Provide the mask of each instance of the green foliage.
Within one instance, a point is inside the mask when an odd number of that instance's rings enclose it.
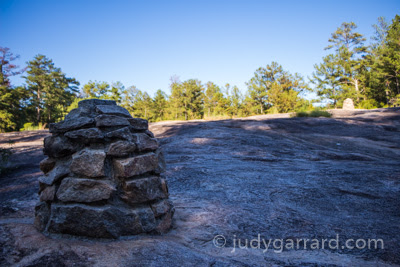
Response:
[[[107,98],[108,95],[110,91],[110,86],[108,83],[104,82],[92,81],[90,81],[82,87],[82,97],[87,99],[92,98],[103,99]]]
[[[329,50],[334,48],[334,53],[323,57],[322,63],[314,65],[315,70],[312,75],[311,82],[316,85],[315,92],[323,99],[328,99],[332,101],[335,108],[337,107],[338,103],[349,97],[355,99],[357,104],[364,95],[365,91],[363,81],[363,75],[365,68],[362,58],[367,49],[364,43],[365,39],[362,34],[355,32],[356,24],[352,22],[348,23],[345,22],[334,32],[329,40],[330,44],[324,49]]]
[[[19,58],[13,55],[13,53],[11,53],[9,48],[0,47],[0,132],[10,131],[15,130],[20,126],[21,122],[20,122],[24,116],[23,107],[22,102],[26,96],[25,92],[25,88],[21,87],[16,87],[12,86],[9,77],[23,73],[24,69],[19,69],[19,67],[12,62]]]
[[[298,111],[300,112],[296,112],[296,117],[309,117],[309,113],[304,111]]]
[[[119,81],[112,83],[101,81],[90,81],[82,86],[79,96],[77,88],[79,84],[75,79],[69,78],[44,55],[38,55],[28,63],[25,79],[26,85],[17,87],[12,85],[9,78],[14,75],[18,75],[25,71],[12,63],[19,57],[13,55],[8,48],[0,48],[0,132],[16,130],[28,130],[45,127],[48,123],[62,120],[72,109],[77,108],[80,100],[93,98],[114,100],[136,117],[141,117],[152,121],[202,119],[222,119],[269,113],[271,114],[297,111],[296,116],[330,116],[328,112],[313,107],[313,101],[304,99],[304,93],[311,90],[300,74],[291,74],[275,61],[263,67],[258,68],[247,83],[247,91],[242,93],[237,86],[215,84],[211,81],[204,84],[196,79],[181,81],[175,76],[171,80],[169,95],[160,89],[153,97],[133,85],[126,87]],[[341,24],[328,40],[329,45],[325,49],[330,52],[323,57],[320,63],[314,65],[314,71],[309,81],[314,85],[313,90],[322,101],[328,100],[327,106],[336,108],[341,107],[345,98],[353,98],[356,107],[366,109],[400,105],[400,16],[396,15],[390,24],[380,17],[377,24],[373,26],[375,31],[369,46],[364,45],[365,39],[362,34],[357,32],[357,25],[352,22]]]
[[[358,104],[357,108],[364,109],[374,109],[379,107],[380,106],[378,102],[376,100],[372,99],[365,99],[367,100],[363,100]]]
[[[309,115],[311,117],[328,117],[328,118],[332,116],[329,112],[321,110],[314,110],[310,112]]]
[[[38,125],[34,125],[34,123],[26,123],[22,126],[24,127],[19,130],[22,131],[31,131],[36,130],[43,129],[43,125],[41,123]]]
[[[321,110],[314,110],[310,112],[300,111],[301,112],[296,112],[295,116],[298,117],[326,117],[328,118],[332,116],[329,112]]]
[[[254,74],[254,76],[247,84],[249,93],[246,99],[250,104],[255,107],[258,114],[264,114],[264,110],[273,106],[280,112],[284,113],[294,110],[299,99],[299,93],[309,89],[303,78],[298,74],[292,75],[288,72],[283,70],[282,66],[275,62],[273,62],[264,68],[258,68]]]
[[[37,124],[41,123],[45,124],[58,121],[62,118],[67,108],[73,101],[76,95],[78,83],[74,78],[69,78],[62,72],[60,68],[55,67],[51,59],[49,59],[43,55],[37,55],[33,60],[28,62],[27,76],[25,77],[29,94],[29,99],[32,107],[35,111],[35,116],[30,119]]]

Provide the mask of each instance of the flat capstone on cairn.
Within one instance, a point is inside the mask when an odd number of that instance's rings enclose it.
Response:
[[[100,238],[116,238],[144,233],[165,233],[171,226],[174,207],[169,199],[168,188],[163,175],[165,168],[164,156],[157,140],[148,129],[148,121],[140,118],[132,118],[128,111],[109,100],[90,99],[80,101],[77,109],[72,110],[63,121],[50,125],[50,135],[44,139],[44,154],[49,156],[40,163],[40,168],[45,174],[39,178],[39,195],[40,201],[35,208],[35,227],[44,233],[64,234]]]

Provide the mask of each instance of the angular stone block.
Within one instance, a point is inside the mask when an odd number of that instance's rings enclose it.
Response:
[[[66,120],[56,123],[51,123],[49,127],[49,132],[52,133],[65,133],[65,132],[74,130],[82,128],[87,128],[93,126],[94,126],[94,122],[95,122],[93,118],[85,117],[79,117],[79,119],[74,119]]]
[[[107,151],[107,155],[109,156],[113,156],[120,157],[129,155],[129,154],[134,152],[136,150],[136,146],[135,143],[130,142],[126,141],[116,141],[118,142],[111,143]]]
[[[81,108],[87,108],[91,109],[96,107],[98,105],[116,105],[116,101],[112,100],[108,100],[92,99],[86,99],[88,100],[83,100],[78,103],[78,107]]]
[[[39,230],[40,231],[44,231],[49,220],[50,216],[50,206],[45,202],[40,202],[36,204],[35,209],[35,215],[34,224],[35,228]]]
[[[52,201],[54,200],[55,192],[56,188],[55,185],[51,185],[53,186],[47,186],[41,191],[39,199],[41,200],[39,201]]]
[[[59,158],[71,155],[72,154],[79,150],[82,146],[81,144],[76,143],[72,142],[65,137],[63,136],[49,136],[44,139],[44,146],[43,153],[48,156],[51,157],[55,158]]]
[[[130,204],[135,204],[148,202],[153,200],[166,198],[167,196],[163,190],[162,183],[161,179],[157,176],[153,176],[149,177],[143,178],[127,181],[123,184],[121,198],[126,202]]]
[[[165,179],[161,178],[161,182],[163,191],[168,197],[169,195],[168,185]]]
[[[149,137],[154,138],[155,138],[154,134],[150,131],[148,130],[145,131],[145,132]]]
[[[53,169],[56,163],[57,162],[53,159],[51,158],[47,158],[43,160],[39,163],[40,169],[44,174],[46,174]]]
[[[138,118],[131,118],[127,120],[129,120],[131,127],[132,125],[132,130],[137,131],[144,131],[148,129],[148,121],[144,119]]]
[[[56,195],[58,199],[64,202],[93,202],[102,200],[109,199],[111,195],[117,189],[110,182],[106,181],[88,179],[70,178],[63,179],[59,188]]]
[[[126,209],[107,205],[99,207],[89,206],[81,204],[69,204],[67,205],[53,204],[51,208],[51,216],[48,227],[49,232],[101,238],[117,238],[122,235],[132,235],[153,230],[156,226],[154,217],[150,208],[146,207],[134,209]]]
[[[128,126],[123,128],[119,129],[109,132],[105,135],[107,138],[114,139],[120,139],[129,141],[133,141],[133,136]]]
[[[68,160],[66,161],[59,161],[53,169],[45,175],[40,177],[39,178],[39,183],[41,183],[47,185],[52,185],[68,175],[70,172],[69,165],[70,167],[70,161]]]
[[[120,106],[114,105],[97,105],[96,107],[96,111],[101,114],[116,115],[121,115],[126,117],[131,118],[129,111],[124,108]]]
[[[76,141],[78,141],[87,144],[87,143],[98,142],[102,142],[104,138],[104,133],[103,135],[102,131],[97,128],[88,128],[86,129],[81,129],[65,133],[65,136]]]
[[[161,234],[163,234],[165,233],[171,228],[172,224],[172,220],[175,210],[173,207],[170,211],[161,216],[162,217],[157,218],[156,225],[156,229],[155,227],[154,232]]]
[[[97,115],[90,110],[90,109],[84,107],[80,107],[72,110],[65,116],[64,120],[78,120],[82,117],[86,117],[93,118]]]
[[[96,122],[96,127],[105,127],[124,126],[128,126],[130,125],[129,120],[123,117],[112,115],[100,115],[95,118]]]
[[[166,164],[163,151],[162,148],[160,148],[155,151],[156,158],[157,156],[158,165],[155,171],[155,172],[159,174],[165,172],[166,168]]]
[[[143,155],[121,159],[114,159],[113,161],[114,171],[116,176],[122,178],[127,178],[138,175],[153,171],[157,168],[158,165],[157,158],[154,153],[148,153]]]
[[[158,147],[158,143],[157,139],[149,137],[147,134],[143,133],[135,133],[137,134],[133,134],[133,139],[136,144],[138,151],[142,152],[143,151],[153,151],[157,149]]]
[[[171,211],[173,208],[172,202],[168,199],[163,199],[159,201],[150,205],[156,218],[161,216]]]
[[[99,177],[104,176],[104,163],[106,156],[105,152],[102,150],[95,150],[86,148],[72,155],[72,162],[70,168],[71,171],[76,174],[81,176],[92,177]]]

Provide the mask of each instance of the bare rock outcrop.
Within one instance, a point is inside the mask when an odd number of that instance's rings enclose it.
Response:
[[[39,178],[40,188],[39,192],[40,200],[35,209],[35,227],[45,233],[67,234],[99,238],[115,238],[143,233],[164,233],[170,228],[174,209],[172,202],[168,198],[168,186],[162,174],[165,168],[164,156],[157,140],[148,129],[148,121],[138,118],[132,118],[127,110],[116,105],[115,101],[92,99],[79,102],[79,107],[71,111],[62,122],[49,125],[51,136],[45,138],[43,151],[48,157],[39,164],[44,175]]]

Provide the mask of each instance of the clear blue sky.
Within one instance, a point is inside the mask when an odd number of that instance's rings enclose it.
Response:
[[[378,17],[383,16],[390,20],[400,11],[400,1],[367,1],[323,1],[253,1],[249,0],[237,1],[232,0],[192,1],[128,1],[112,0],[108,1],[92,0],[16,1],[0,0],[0,46],[8,47],[22,58],[17,62],[21,67],[39,53],[47,56],[70,77],[75,77],[82,85],[91,80],[112,82],[120,81],[126,86],[134,85],[152,95],[160,88],[169,94],[169,78],[175,74],[182,80],[197,78],[203,82],[212,81],[221,86],[227,83],[238,86],[244,93],[246,89],[245,82],[249,80],[257,68],[276,61],[291,73],[298,72],[305,76],[311,75],[314,64],[320,62],[331,33],[343,22],[353,21],[359,26],[358,31],[368,37],[373,34],[372,24],[376,23]],[[24,81],[19,78],[13,80],[15,84],[20,84]]]

